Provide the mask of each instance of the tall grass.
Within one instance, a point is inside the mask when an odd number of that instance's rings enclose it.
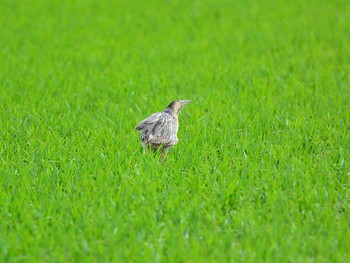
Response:
[[[0,259],[4,262],[328,262],[346,262],[350,260],[349,196],[350,156],[350,85],[349,68],[350,55],[349,6],[346,1],[223,1],[18,1],[0,0],[0,35],[0,144]],[[134,129],[138,122],[152,113],[163,110],[173,99],[192,99],[192,103],[184,108],[180,116],[179,144],[171,150],[165,162],[157,156],[142,153],[138,134]]]

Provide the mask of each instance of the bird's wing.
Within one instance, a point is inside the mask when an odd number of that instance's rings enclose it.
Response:
[[[159,116],[157,120],[149,134],[148,142],[154,144],[172,145],[177,144],[178,140],[177,138],[178,124],[177,120],[172,116],[170,114],[162,112]]]
[[[142,121],[137,125],[136,130],[147,130],[153,127],[155,123],[159,120],[159,118],[161,115],[161,113],[155,113],[149,116],[149,117]]]

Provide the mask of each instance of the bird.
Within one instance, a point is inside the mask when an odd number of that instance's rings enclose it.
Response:
[[[159,150],[161,152],[161,156],[165,157],[170,148],[178,143],[177,135],[179,127],[178,115],[185,105],[191,102],[190,100],[175,100],[170,103],[164,111],[155,113],[151,115],[137,125],[136,130],[141,132],[141,141],[143,148],[152,150],[156,152]]]

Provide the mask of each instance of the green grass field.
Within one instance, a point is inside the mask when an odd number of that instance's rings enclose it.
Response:
[[[350,262],[350,6],[348,1],[284,1],[270,0],[226,1],[100,1],[96,0],[62,1],[0,0],[0,256],[0,262]],[[162,110],[174,99],[192,99],[180,114],[179,144],[170,151],[165,161],[151,154],[143,154],[136,125],[150,114]]]

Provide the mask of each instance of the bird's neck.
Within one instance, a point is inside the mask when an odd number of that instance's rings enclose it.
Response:
[[[177,119],[178,117],[178,112],[180,112],[175,110],[175,109],[169,107],[165,109],[164,112],[171,114],[173,117]]]

